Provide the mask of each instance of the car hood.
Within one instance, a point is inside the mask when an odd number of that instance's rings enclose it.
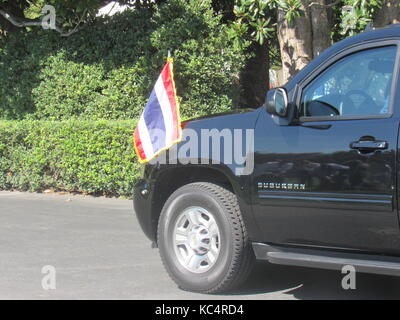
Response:
[[[182,122],[182,128],[185,129],[189,128],[194,130],[209,129],[217,129],[221,130],[226,129],[253,129],[255,126],[255,122],[262,107],[257,109],[238,109],[233,111],[217,114],[209,115],[188,120]]]
[[[197,151],[193,154],[200,155],[201,153],[201,143],[202,135],[206,130],[213,131],[217,136],[226,128],[232,132],[238,129],[247,132],[248,129],[254,129],[259,115],[264,109],[261,107],[257,109],[243,109],[221,114],[216,114],[203,117],[197,118],[182,122],[183,133],[182,136],[182,141],[178,143],[172,148],[177,150],[171,152],[171,148],[157,156],[151,163],[165,163],[166,159],[169,158],[169,160],[176,158],[179,153],[180,148],[185,146],[191,139],[200,139],[194,144]],[[170,163],[176,163],[175,160]],[[216,128],[219,132],[215,132]],[[192,152],[195,149],[191,149]]]

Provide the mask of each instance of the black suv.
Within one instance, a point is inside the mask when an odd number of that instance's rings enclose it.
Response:
[[[345,265],[353,265],[357,271],[393,275],[400,275],[400,234],[398,210],[400,93],[399,82],[399,63],[400,27],[394,26],[385,29],[370,31],[337,43],[320,55],[283,87],[268,91],[265,106],[252,111],[246,110],[189,121],[183,124],[183,141],[145,166],[143,176],[135,188],[134,208],[143,231],[159,249],[162,260],[169,274],[181,288],[192,291],[212,293],[228,290],[243,281],[249,273],[255,259],[264,259],[276,264],[295,265],[339,270]],[[243,161],[237,161],[237,148],[241,146]],[[197,135],[203,141],[194,143]]]

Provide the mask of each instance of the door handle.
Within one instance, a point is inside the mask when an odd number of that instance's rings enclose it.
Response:
[[[359,141],[351,142],[350,144],[350,148],[353,149],[366,152],[372,152],[378,150],[384,150],[388,149],[388,142],[384,141],[365,141],[361,140]]]

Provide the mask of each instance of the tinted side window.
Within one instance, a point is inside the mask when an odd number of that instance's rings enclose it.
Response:
[[[301,103],[302,115],[307,117],[316,116],[363,116],[387,114],[389,110],[391,91],[397,48],[396,46],[387,46],[389,47],[376,48],[363,51],[352,54],[340,60],[330,67],[304,89]]]

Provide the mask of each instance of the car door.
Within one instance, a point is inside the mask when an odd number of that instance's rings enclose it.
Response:
[[[392,253],[400,253],[399,226],[396,205],[396,157],[399,122],[394,110],[395,100],[394,93],[397,87],[398,47],[396,42],[381,43],[351,49],[333,60],[299,84],[295,101],[299,112],[298,122],[291,125],[282,125],[266,112],[257,123],[256,131],[257,137],[255,143],[255,164],[254,185],[256,189],[254,203],[254,213],[266,242]]]

